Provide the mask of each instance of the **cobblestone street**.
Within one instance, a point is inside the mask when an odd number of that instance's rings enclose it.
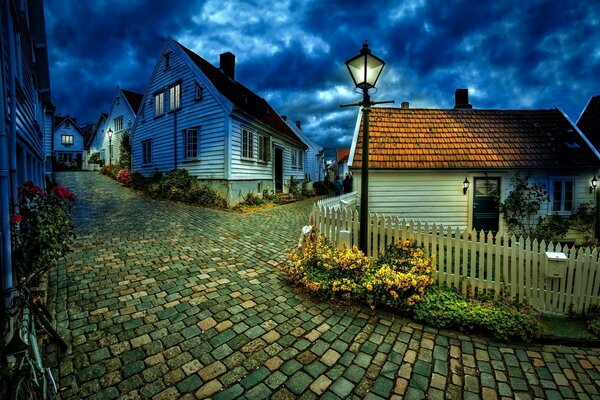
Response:
[[[313,202],[305,201],[245,215],[144,198],[103,175],[91,173],[57,173],[59,182],[74,190],[78,197],[74,210],[77,238],[73,249],[50,276],[49,304],[56,313],[60,329],[70,347],[67,352],[49,358],[56,364],[61,386],[69,386],[62,399],[191,399],[202,398],[225,399],[401,398],[410,399],[499,399],[503,398],[600,399],[600,349],[537,345],[508,344],[429,328],[391,313],[312,300],[291,285],[279,265],[297,242],[301,226],[306,225]]]

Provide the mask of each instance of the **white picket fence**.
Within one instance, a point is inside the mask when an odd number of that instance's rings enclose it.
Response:
[[[518,300],[525,300],[542,312],[566,314],[571,310],[580,313],[586,311],[592,304],[600,305],[600,277],[599,254],[596,249],[568,247],[542,241],[496,235],[489,233],[454,229],[440,225],[410,221],[394,216],[371,214],[369,227],[370,237],[367,254],[374,258],[382,254],[386,246],[400,240],[413,239],[423,246],[428,257],[433,255],[436,268],[435,277],[437,284],[456,287],[465,292],[491,291],[496,294],[505,293]],[[358,246],[359,214],[356,209],[317,203],[312,211],[310,222],[337,247],[343,243]],[[546,251],[565,253],[568,258],[564,278],[546,278]],[[350,231],[349,235],[340,235],[340,231]]]

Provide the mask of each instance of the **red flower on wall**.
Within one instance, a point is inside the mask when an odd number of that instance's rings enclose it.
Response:
[[[21,214],[14,214],[10,219],[11,224],[16,225],[14,224],[19,224],[22,220],[23,218]]]

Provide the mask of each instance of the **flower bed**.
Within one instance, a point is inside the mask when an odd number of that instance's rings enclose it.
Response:
[[[539,336],[542,330],[538,314],[528,305],[507,299],[482,296],[470,298],[451,289],[440,289],[432,286],[434,269],[433,258],[425,256],[424,250],[412,240],[401,241],[387,247],[384,253],[376,260],[369,259],[357,247],[336,249],[314,228],[304,236],[302,245],[297,251],[290,254],[290,262],[287,267],[287,272],[294,282],[300,284],[309,292],[326,299],[337,298],[362,302],[372,307],[385,306],[401,312],[412,312],[416,320],[441,328],[451,328],[463,331],[487,334],[501,340],[521,339],[526,341]]]
[[[13,261],[14,266],[19,276],[24,277],[44,271],[56,264],[57,259],[68,252],[74,237],[74,229],[70,214],[73,203],[76,199],[75,194],[69,191],[65,186],[59,185],[45,190],[29,181],[24,184],[19,190],[19,212],[11,216],[12,231]]]

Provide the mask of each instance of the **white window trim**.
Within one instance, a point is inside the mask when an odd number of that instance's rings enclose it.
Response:
[[[165,90],[158,92],[153,95],[154,103],[154,112],[156,118],[165,114],[165,100],[164,102],[165,94]],[[157,98],[160,98],[160,102],[161,106],[160,109],[160,113],[158,112],[159,106],[158,108],[159,103],[157,103]]]
[[[182,107],[182,83],[183,82],[179,81],[174,84],[170,86],[169,86],[168,90],[169,94],[169,112],[179,109]],[[173,101],[175,97],[179,97],[178,98],[178,104],[174,106]],[[179,87],[178,94],[178,96],[175,96],[173,95],[178,92],[174,89],[178,87]]]
[[[200,131],[199,127],[193,127],[191,128],[187,128],[183,130],[184,136],[184,160],[197,160],[199,157],[199,152],[200,148],[199,143],[200,136],[199,135]],[[189,156],[188,153],[188,135],[189,131],[196,131],[196,154],[193,156]]]
[[[550,199],[548,209],[548,214],[552,214],[566,216],[572,215],[576,209],[576,196],[577,180],[575,176],[553,176],[549,178],[550,185],[549,186],[549,195]],[[557,181],[562,182],[562,186],[561,205],[561,209],[564,208],[565,199],[564,182],[567,181],[573,181],[572,196],[572,207],[571,211],[566,211],[562,210],[556,211],[554,209],[554,183]]]
[[[119,116],[119,117],[114,118],[113,123],[115,130],[115,132],[118,132],[123,130],[124,123],[123,122],[123,116]],[[120,124],[120,127],[116,126],[118,125],[117,122],[121,123]]]
[[[269,164],[271,157],[271,136],[264,134],[258,134],[257,137],[258,138],[257,155],[258,162],[265,164]],[[263,159],[263,155],[265,156]]]
[[[256,135],[256,132],[246,127],[242,127],[241,136],[241,159],[249,161],[255,161],[255,150],[254,139]],[[247,155],[244,155],[244,147],[246,143],[246,140],[244,140],[244,132],[246,132],[250,135],[250,139],[248,143],[249,147],[248,150]]]

